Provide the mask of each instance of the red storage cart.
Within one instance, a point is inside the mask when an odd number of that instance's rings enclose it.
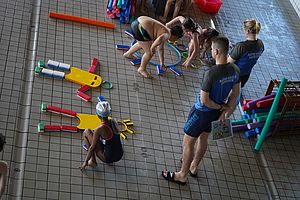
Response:
[[[195,0],[195,2],[199,7],[202,12],[210,14],[216,14],[219,10],[222,4],[222,0]]]

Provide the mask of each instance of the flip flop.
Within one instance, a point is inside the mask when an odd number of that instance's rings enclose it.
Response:
[[[189,175],[195,178],[199,177],[198,176],[198,173],[196,172],[197,173],[192,173],[189,169]]]
[[[168,181],[176,183],[182,185],[186,185],[186,182],[178,181],[174,179],[175,175],[175,172],[169,171],[162,171],[162,174],[163,178],[167,180]],[[163,173],[167,172],[167,173],[166,177],[165,174]]]

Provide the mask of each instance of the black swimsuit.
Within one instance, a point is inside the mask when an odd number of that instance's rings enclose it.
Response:
[[[131,28],[134,38],[138,41],[151,41],[151,38],[148,33],[142,26],[139,22],[137,18],[136,20],[134,20],[131,24]]]
[[[101,124],[107,127],[108,128],[109,128],[112,133],[112,137],[110,139],[106,140],[105,139],[104,150],[104,154],[106,161],[106,163],[111,163],[119,161],[122,158],[123,154],[123,150],[120,138],[120,134],[118,133],[114,133],[111,127],[111,122],[110,124],[106,124],[105,123]],[[103,139],[101,140],[99,141],[103,143]]]

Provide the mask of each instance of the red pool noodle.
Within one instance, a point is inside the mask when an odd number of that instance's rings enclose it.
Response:
[[[274,98],[276,93],[272,93],[272,94],[265,96],[255,100],[253,100],[249,102],[247,102],[246,106],[247,108],[254,107],[255,106],[257,102],[271,98]]]
[[[256,104],[257,108],[260,108],[265,107],[270,108],[274,100],[274,98],[269,98],[269,99],[258,101]],[[279,105],[282,106],[285,102],[285,97],[281,97],[280,102],[279,100]]]
[[[114,29],[114,24],[112,23],[102,21],[86,18],[75,16],[64,14],[57,13],[53,12],[49,12],[49,17],[54,18],[66,20],[76,22],[88,24],[93,25],[100,26],[108,28]]]

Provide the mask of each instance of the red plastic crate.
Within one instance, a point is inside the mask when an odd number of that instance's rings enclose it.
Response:
[[[216,14],[219,10],[222,4],[222,0],[195,0],[195,2],[199,7],[202,12],[210,14]]]

